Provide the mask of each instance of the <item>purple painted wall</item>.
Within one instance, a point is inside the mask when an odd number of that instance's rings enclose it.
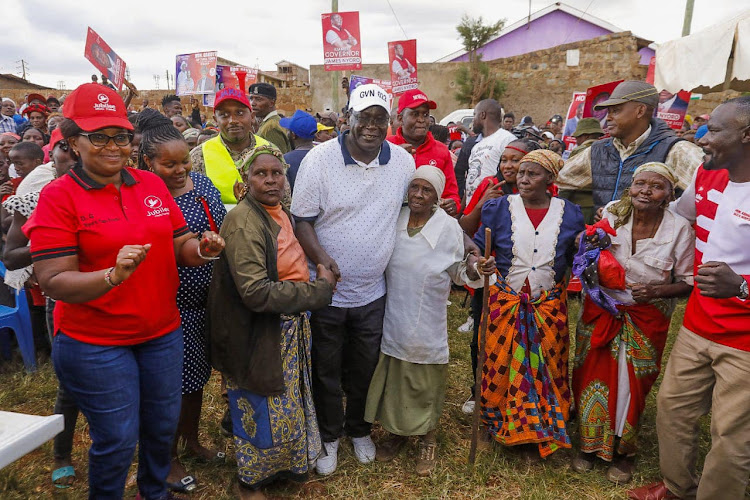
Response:
[[[555,10],[533,21],[528,26],[528,30],[526,24],[485,45],[479,52],[483,54],[483,60],[485,61],[514,56],[578,41],[591,39],[611,33],[610,31],[567,13],[559,10]],[[451,61],[468,61],[468,55],[464,54]],[[650,55],[645,63],[650,60]]]
[[[655,50],[648,47],[644,47],[638,51],[640,55],[640,64],[649,66],[651,58],[655,56]]]

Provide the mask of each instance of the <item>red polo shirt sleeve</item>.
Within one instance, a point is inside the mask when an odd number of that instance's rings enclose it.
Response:
[[[180,316],[175,302],[179,281],[174,250],[174,238],[190,233],[182,213],[161,179],[152,173],[128,169],[123,170],[123,182],[119,190],[112,185],[102,186],[90,179],[80,167],[76,167],[43,189],[37,207],[22,230],[30,239],[32,260],[36,262],[61,257],[76,256],[79,272],[91,272],[109,268],[115,265],[118,252],[125,245],[152,245],[145,259],[127,280],[98,298],[85,303],[75,304],[59,301],[55,309],[55,333],[60,331],[79,341],[99,345],[134,345],[162,336],[180,327]]]

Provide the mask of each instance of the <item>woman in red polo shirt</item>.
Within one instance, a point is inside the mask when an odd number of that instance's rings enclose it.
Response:
[[[31,254],[38,280],[46,294],[58,301],[55,311],[54,366],[61,384],[75,400],[89,422],[92,444],[89,454],[89,498],[121,498],[135,448],[139,442],[138,489],[143,498],[164,498],[167,494],[165,481],[170,468],[170,452],[180,412],[183,340],[176,300],[178,284],[177,266],[200,266],[217,257],[225,245],[217,234],[207,230],[199,240],[189,230],[181,212],[162,180],[152,173],[125,167],[131,152],[132,129],[122,100],[114,91],[97,84],[83,84],[67,97],[61,132],[80,160],[68,173],[45,187],[36,209],[23,229],[31,241]]]

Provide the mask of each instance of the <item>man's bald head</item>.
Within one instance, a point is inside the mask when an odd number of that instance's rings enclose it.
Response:
[[[500,103],[494,99],[486,99],[479,102],[476,108],[482,112],[486,113],[488,119],[498,123],[502,122],[502,107]]]

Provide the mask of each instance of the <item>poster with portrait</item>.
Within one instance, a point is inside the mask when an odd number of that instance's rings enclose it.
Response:
[[[605,134],[607,133],[606,126],[607,109],[594,110],[594,106],[610,98],[610,96],[613,91],[623,80],[617,80],[588,88],[586,92],[586,97],[583,110],[583,117],[594,117],[599,121]]]
[[[359,11],[353,12],[339,12],[322,14],[322,24],[325,71],[354,70],[360,70],[362,66],[360,29],[359,24]]]
[[[216,85],[216,61],[217,51],[176,55],[176,68],[175,73],[176,95],[180,96],[189,95],[211,94],[215,93]]]
[[[89,26],[86,39],[84,55],[97,69],[101,74],[107,76],[107,79],[115,86],[118,91],[122,89],[123,84],[125,77],[125,72],[126,64],[96,32]]]
[[[654,116],[665,121],[672,129],[678,130],[682,128],[691,97],[691,92],[682,90],[675,94],[663,89],[659,95],[659,103],[657,108],[654,113]]]
[[[389,64],[392,84],[393,94],[397,95],[418,87],[417,68],[417,42],[415,38],[410,40],[388,42]]]
[[[567,112],[565,124],[563,130],[563,141],[566,146],[566,150],[572,150],[576,145],[576,140],[573,136],[579,121],[583,117],[583,113],[586,99],[586,92],[574,92],[573,95],[572,100]]]
[[[349,78],[349,92],[351,93],[353,90],[361,85],[368,84],[375,84],[379,86],[385,90],[389,95],[392,95],[392,90],[391,81],[378,79],[356,75],[351,75]]]

